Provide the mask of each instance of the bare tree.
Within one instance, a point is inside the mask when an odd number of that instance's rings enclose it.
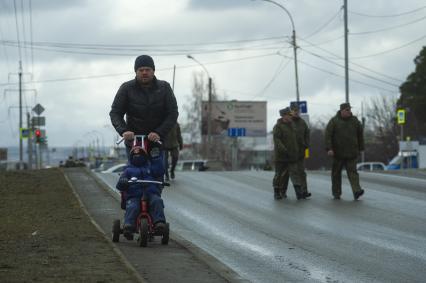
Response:
[[[199,158],[207,153],[208,149],[210,159],[219,160],[223,161],[225,166],[230,165],[231,156],[230,151],[232,141],[228,137],[218,136],[213,136],[210,144],[207,144],[207,137],[201,134],[202,108],[202,100],[207,100],[208,94],[208,85],[203,72],[198,72],[193,74],[193,81],[192,94],[186,98],[186,102],[183,106],[183,110],[185,113],[185,121],[182,125],[182,132],[190,134],[190,142],[192,145],[192,158]],[[216,101],[219,100],[214,83],[212,83],[212,101]]]
[[[206,86],[204,82],[204,78],[202,73],[194,73],[193,78],[193,83],[192,94],[186,97],[186,102],[183,106],[183,110],[185,113],[185,122],[182,127],[183,132],[190,134],[190,143],[192,144],[201,143],[201,106],[203,94],[208,91]]]
[[[367,119],[365,130],[366,149],[365,154],[366,160],[375,161],[382,161],[386,163],[392,158],[393,158],[398,151],[398,128],[396,124],[396,109],[397,97],[382,96],[380,97],[371,98],[366,107]]]

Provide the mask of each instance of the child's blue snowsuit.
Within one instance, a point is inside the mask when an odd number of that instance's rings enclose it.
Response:
[[[161,198],[161,190],[160,185],[156,184],[142,183],[131,183],[127,182],[133,177],[135,177],[139,180],[152,180],[157,181],[162,179],[164,172],[163,152],[161,151],[159,155],[155,157],[149,157],[144,155],[130,153],[128,166],[121,175],[116,187],[117,189],[126,194],[126,210],[124,222],[124,226],[129,226],[135,229],[136,219],[140,212],[140,201],[145,192],[145,194],[149,201],[149,213],[154,224],[158,222],[166,222],[164,211],[164,204]]]

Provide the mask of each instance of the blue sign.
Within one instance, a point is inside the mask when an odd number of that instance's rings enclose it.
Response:
[[[231,137],[237,137],[246,136],[246,129],[244,128],[228,128],[228,136]]]
[[[308,112],[307,107],[307,101],[302,101],[296,102],[298,101],[293,101],[289,104],[291,105],[296,104],[298,104],[300,113],[306,114]]]

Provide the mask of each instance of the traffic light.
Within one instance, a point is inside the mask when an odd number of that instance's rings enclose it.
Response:
[[[36,143],[40,143],[42,138],[42,134],[40,129],[35,129],[35,131],[34,131]]]

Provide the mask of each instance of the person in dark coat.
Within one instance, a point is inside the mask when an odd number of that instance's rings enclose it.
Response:
[[[296,196],[298,200],[304,198],[301,188],[300,178],[297,171],[297,163],[299,151],[295,127],[292,119],[290,107],[287,107],[279,111],[281,118],[277,120],[277,122],[273,129],[274,152],[275,160],[275,174],[273,179],[274,197],[276,199],[282,199],[283,197],[281,190],[283,186],[285,175],[288,174],[293,184],[295,190]]]
[[[166,181],[170,180],[169,179],[169,155],[171,158],[170,176],[172,180],[175,178],[175,169],[179,156],[179,152],[183,147],[183,141],[182,137],[179,123],[176,124],[169,133],[166,138],[164,143],[165,155],[165,162],[166,172],[165,170]]]
[[[178,116],[178,108],[175,96],[170,86],[166,81],[158,80],[155,76],[155,67],[153,59],[147,55],[141,55],[135,59],[134,70],[136,74],[136,78],[122,84],[117,92],[111,107],[110,116],[112,124],[120,136],[122,136],[126,142],[126,146],[128,157],[130,152],[132,141],[135,135],[146,135],[150,141],[156,142],[164,139],[176,123]]]
[[[149,154],[141,146],[136,146],[131,149],[128,165],[120,177],[116,187],[123,194],[125,203],[124,208],[126,210],[124,219],[123,234],[127,239],[131,239],[136,226],[136,220],[140,212],[140,204],[141,198],[145,195],[149,202],[149,213],[154,224],[155,229],[159,232],[165,228],[165,223],[164,204],[161,195],[161,189],[160,184],[129,182],[134,177],[138,180],[142,180],[155,181],[164,174],[164,166],[162,154],[158,147],[151,150]]]
[[[359,152],[364,150],[364,146],[363,129],[361,124],[357,117],[352,115],[350,103],[342,103],[338,112],[328,123],[326,128],[325,139],[327,154],[333,158],[331,178],[332,180],[332,193],[335,199],[340,199],[342,192],[342,179],[341,172],[344,166],[347,172],[348,177],[353,193],[354,199],[356,200],[365,193],[364,191],[360,186],[358,173],[356,167]]]

